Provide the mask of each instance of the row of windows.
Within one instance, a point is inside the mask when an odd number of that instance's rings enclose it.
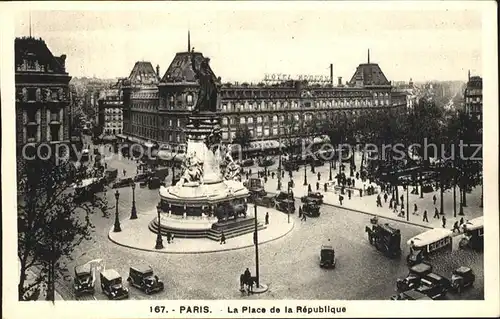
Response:
[[[120,121],[124,118],[120,115],[110,116],[107,115],[103,118],[105,118],[105,121]]]
[[[288,109],[300,109],[299,101],[293,100],[291,101],[275,101],[251,102],[247,101],[243,102],[237,102],[233,103],[229,101],[221,104],[221,110],[226,112],[245,111],[273,110]],[[359,99],[351,100],[346,99],[342,100],[321,100],[312,102],[305,102],[303,106],[308,107],[324,108],[335,107],[371,107],[372,105],[379,106],[389,106],[390,102],[389,98],[385,99],[378,99],[372,100],[368,99],[362,100]]]
[[[145,126],[145,125],[152,126],[156,126],[157,122],[156,119],[158,118],[154,115],[141,114],[133,113],[132,116],[132,122],[138,125]]]
[[[105,122],[105,127],[122,127],[122,123],[112,122],[107,122],[106,124]]]
[[[120,129],[106,129],[103,131],[107,134],[121,134],[122,132],[122,130]]]
[[[159,135],[160,140],[167,142],[183,142],[185,141],[185,137],[184,134],[175,132],[171,132],[162,130],[162,131],[159,132],[160,136]]]
[[[314,114],[310,113],[300,114],[302,113],[293,113],[285,115],[277,115],[269,116],[269,115],[253,117],[254,116],[230,117],[223,117],[222,120],[223,125],[245,124],[264,123],[264,124],[269,123],[285,122],[285,118],[289,120],[299,121],[303,120],[306,121],[310,121],[314,119],[322,120],[326,119],[332,115],[325,112],[319,112]],[[343,112],[343,115],[356,115],[359,113],[353,110],[349,112]]]
[[[477,102],[481,102],[481,97],[466,97],[466,102],[469,103]]]
[[[149,110],[156,110],[158,105],[157,100],[140,101],[135,100],[132,104],[132,109]]]
[[[105,111],[105,113],[112,114],[121,114],[123,113],[121,108],[106,108]]]

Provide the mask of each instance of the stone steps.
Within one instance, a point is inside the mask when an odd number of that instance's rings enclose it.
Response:
[[[254,218],[251,219],[241,220],[224,224],[214,225],[212,229],[208,230],[175,229],[164,226],[161,227],[160,232],[162,236],[166,236],[168,231],[177,238],[207,238],[219,242],[223,231],[226,239],[232,238],[251,233],[255,230]],[[158,224],[156,218],[150,222],[148,227],[152,232],[157,233],[158,231]],[[266,228],[261,222],[258,222],[257,228],[259,231]]]

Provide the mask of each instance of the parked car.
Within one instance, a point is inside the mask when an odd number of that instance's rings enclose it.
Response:
[[[264,196],[258,196],[253,198],[253,202],[257,205],[266,207],[271,208],[273,208],[275,205],[275,196],[271,194],[267,195],[267,194]]]
[[[116,270],[112,269],[107,269],[100,273],[101,288],[103,293],[110,299],[116,300],[120,299],[124,299],[129,297],[129,293],[127,288],[123,286],[122,282],[122,278]]]
[[[133,178],[134,182],[143,182],[148,180],[150,175],[149,173],[142,173],[138,174]]]
[[[330,245],[323,245],[321,246],[320,257],[320,264],[319,262],[320,267],[330,267],[334,268],[336,264],[335,252],[333,247]]]
[[[319,193],[310,192],[307,196],[303,196],[301,197],[301,201],[302,203],[306,203],[313,202],[319,205],[321,205],[323,202],[323,195]]]
[[[462,289],[467,287],[472,286],[475,280],[475,275],[471,268],[463,266],[461,266],[453,271],[452,273],[451,280],[451,288],[455,290],[460,293]]]
[[[120,179],[113,184],[112,188],[118,188],[132,186],[130,185],[134,184],[134,180],[131,178],[122,178],[124,179]]]
[[[289,213],[291,214],[295,213],[295,201],[291,199],[284,199],[286,200],[276,201],[276,205],[275,207],[276,209],[285,213]]]
[[[398,278],[396,284],[398,291],[403,291],[410,290],[414,288],[419,285],[421,278],[432,272],[433,268],[431,264],[421,263],[411,267],[407,276],[402,279]]]
[[[118,170],[115,168],[110,168],[105,171],[105,179],[107,183],[109,183],[113,181],[117,178],[118,174]]]
[[[263,158],[258,160],[258,166],[263,167],[267,167],[272,165],[276,162],[271,158]]]
[[[95,290],[94,283],[94,276],[90,264],[86,264],[78,266],[74,267],[75,274],[73,286],[74,292],[77,297],[83,294],[87,293],[94,294]]]
[[[437,274],[433,273],[428,273],[425,277],[421,278],[420,283],[417,288],[414,289],[417,291],[425,294],[429,297],[433,299],[441,299],[445,297],[447,292],[451,286],[450,281],[446,278]]]
[[[320,215],[320,207],[317,203],[313,202],[305,202],[303,206],[303,214],[307,215],[309,217],[319,217]]]
[[[164,291],[164,283],[153,273],[153,269],[149,266],[145,265],[139,265],[130,267],[128,280],[129,284],[144,291],[146,294],[150,294],[154,292]]]
[[[253,159],[245,159],[241,161],[240,166],[242,167],[246,167],[253,166],[255,162]]]
[[[162,183],[162,181],[157,177],[153,177],[148,180],[148,188],[151,189],[159,189]]]
[[[409,291],[402,292],[398,294],[391,297],[391,300],[434,300],[425,294],[418,291],[412,290],[407,290]]]

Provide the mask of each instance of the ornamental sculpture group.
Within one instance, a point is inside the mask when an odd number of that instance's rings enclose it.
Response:
[[[192,51],[191,58],[191,62],[192,68],[195,74],[195,78],[198,80],[200,88],[199,89],[197,102],[193,109],[193,113],[206,112],[217,112],[217,101],[218,93],[220,89],[221,85],[220,78],[216,79],[209,66],[210,59],[202,57],[202,60],[197,67],[195,56]]]

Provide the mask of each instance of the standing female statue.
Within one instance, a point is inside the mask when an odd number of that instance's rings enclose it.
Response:
[[[196,79],[198,79],[200,87],[198,94],[198,98],[196,104],[193,109],[193,112],[196,113],[202,111],[217,112],[217,105],[218,85],[213,74],[210,69],[209,64],[210,58],[204,58],[201,62],[199,67],[197,67],[195,58],[194,54],[191,54],[191,62],[192,68],[195,74]]]

